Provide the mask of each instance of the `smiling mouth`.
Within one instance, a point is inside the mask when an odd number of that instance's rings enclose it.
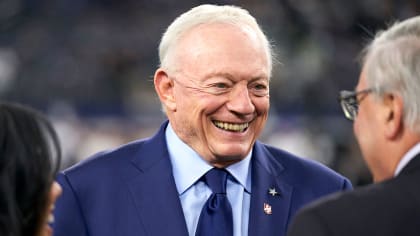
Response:
[[[235,132],[244,132],[249,126],[249,122],[240,124],[234,123],[230,123],[218,121],[213,121],[214,125],[217,127],[226,131]]]

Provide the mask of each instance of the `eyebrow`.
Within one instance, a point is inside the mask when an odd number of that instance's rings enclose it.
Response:
[[[232,75],[233,74],[222,72],[224,73],[215,72],[217,73],[211,73],[203,78],[208,79],[215,77],[222,77],[226,78],[230,80],[235,80],[236,76]],[[248,81],[253,82],[259,80],[268,80],[269,82],[269,77],[265,75],[261,74],[257,76],[253,76],[251,80]]]

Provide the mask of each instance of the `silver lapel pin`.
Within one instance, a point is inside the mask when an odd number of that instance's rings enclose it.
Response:
[[[273,196],[279,195],[279,191],[278,193],[275,188],[269,188],[268,193]]]

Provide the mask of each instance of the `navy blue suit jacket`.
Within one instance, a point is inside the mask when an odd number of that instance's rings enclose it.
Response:
[[[63,194],[57,201],[55,211],[54,236],[140,236],[144,235],[157,236],[184,236],[188,235],[187,229],[178,193],[175,184],[165,138],[165,130],[167,123],[164,123],[156,135],[148,139],[133,142],[108,152],[100,153],[60,173],[58,180],[63,188]],[[281,236],[285,235],[289,221],[296,211],[306,203],[333,192],[351,188],[351,184],[348,180],[329,169],[315,162],[302,159],[275,148],[256,142],[254,148],[252,159],[252,189],[249,222],[249,235],[272,235]],[[263,211],[265,202],[271,206],[272,214],[267,214]],[[280,194],[273,196],[268,193],[268,188],[275,188]]]
[[[344,193],[337,193],[312,203],[301,209],[292,223],[287,236],[420,236],[420,154],[419,154],[407,164],[397,176],[382,182],[358,188],[358,189]]]

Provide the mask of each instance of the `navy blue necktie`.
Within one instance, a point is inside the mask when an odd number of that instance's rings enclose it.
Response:
[[[223,169],[214,168],[209,171],[203,176],[203,180],[209,187],[213,192],[210,196],[207,201],[204,205],[201,212],[196,231],[196,236],[233,236],[233,225],[232,210],[226,194],[226,184],[229,173]]]

